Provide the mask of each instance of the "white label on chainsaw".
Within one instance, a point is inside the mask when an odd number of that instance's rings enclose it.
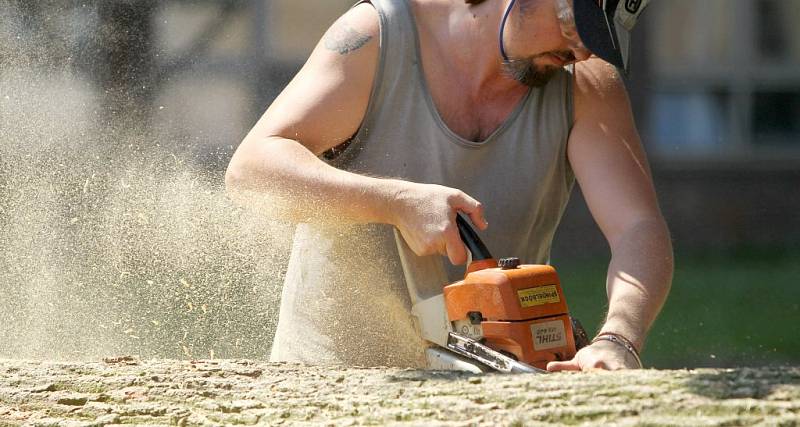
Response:
[[[463,336],[476,340],[480,340],[483,336],[482,326],[480,324],[474,325],[468,320],[464,319],[453,322],[454,332],[458,333]]]
[[[547,322],[531,324],[533,339],[534,350],[538,351],[561,347],[567,344],[564,325],[561,320],[556,320]]]

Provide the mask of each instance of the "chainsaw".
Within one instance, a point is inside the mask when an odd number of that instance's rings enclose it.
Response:
[[[456,219],[460,235],[471,256],[464,279],[442,287],[448,281],[441,259],[437,257],[416,257],[396,230],[396,240],[417,327],[423,339],[430,343],[425,352],[429,368],[475,372],[544,373],[547,362],[570,360],[580,348],[589,344],[588,336],[578,320],[570,316],[557,272],[550,265],[523,265],[518,258],[509,257],[496,260],[464,217],[459,213]],[[439,286],[431,286],[434,279]]]

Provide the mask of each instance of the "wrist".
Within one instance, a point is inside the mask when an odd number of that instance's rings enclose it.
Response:
[[[373,181],[371,183],[374,202],[372,204],[375,208],[373,212],[374,222],[397,226],[401,215],[402,207],[399,202],[403,199],[403,193],[407,191],[408,186],[408,182],[394,179],[369,178]]]
[[[626,339],[637,349],[640,353],[644,345],[644,341],[645,333],[638,328],[631,324],[631,322],[621,321],[616,318],[609,317],[603,325],[599,332],[598,331],[597,336],[611,333],[620,335]]]
[[[591,342],[591,344],[595,344],[599,342],[609,342],[624,350],[627,354],[633,358],[640,369],[643,367],[639,351],[631,341],[623,335],[612,332],[600,332]]]

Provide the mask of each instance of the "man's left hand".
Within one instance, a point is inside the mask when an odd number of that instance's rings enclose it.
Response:
[[[614,370],[625,369],[634,369],[639,368],[638,363],[633,355],[628,352],[623,346],[609,341],[600,340],[579,350],[571,361],[563,361],[549,362],[546,367],[549,372],[568,371]]]

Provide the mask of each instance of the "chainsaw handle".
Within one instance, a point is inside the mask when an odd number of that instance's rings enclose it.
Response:
[[[460,236],[463,242],[472,255],[472,261],[478,261],[485,260],[493,258],[488,249],[479,237],[474,229],[467,221],[461,213],[457,213],[456,217],[456,221]]]

